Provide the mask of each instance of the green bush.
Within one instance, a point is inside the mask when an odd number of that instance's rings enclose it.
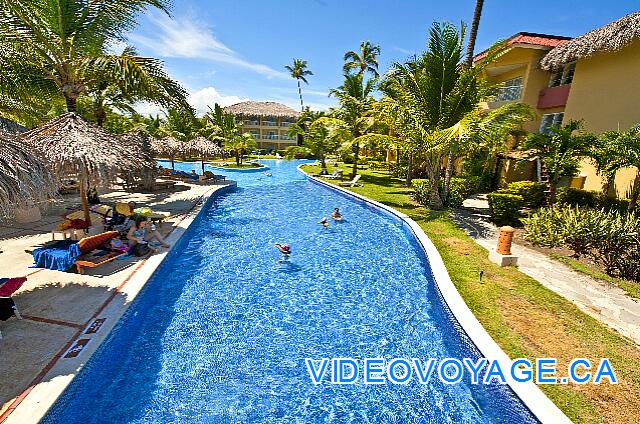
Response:
[[[427,179],[413,179],[411,183],[414,190],[414,197],[416,201],[422,205],[427,206],[430,204],[429,202],[432,185],[432,181]]]
[[[587,255],[603,266],[607,274],[635,281],[640,282],[640,268],[637,261],[640,256],[640,218],[636,215],[598,209],[571,207],[564,205],[559,205],[551,208],[542,208],[525,220],[525,238],[535,244],[551,247],[561,246],[565,245],[573,250],[576,257]]]
[[[450,180],[448,197],[447,200],[447,205],[454,207],[458,207],[461,206],[464,200],[469,194],[473,193],[478,186],[478,179],[474,178],[452,177]]]
[[[290,146],[285,149],[284,154],[288,159],[304,159],[313,158],[313,154],[309,148],[301,146]]]
[[[545,195],[545,191],[547,188],[546,184],[541,182],[526,181],[511,182],[505,189],[499,190],[502,192],[519,195],[523,197],[525,207],[534,208],[540,207],[544,203]]]
[[[522,196],[506,193],[498,192],[489,193],[488,198],[491,219],[498,225],[519,225],[519,211],[524,205],[524,200]]]
[[[574,206],[589,207],[598,207],[602,202],[602,194],[597,191],[591,191],[583,190],[571,187],[559,187],[556,193],[556,203]]]

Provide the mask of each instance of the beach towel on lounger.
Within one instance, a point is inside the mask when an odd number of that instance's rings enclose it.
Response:
[[[66,271],[73,267],[77,259],[82,254],[77,241],[67,240],[60,240],[56,242],[33,250],[32,253],[34,259],[34,263],[33,267],[40,268],[44,268],[54,270]]]

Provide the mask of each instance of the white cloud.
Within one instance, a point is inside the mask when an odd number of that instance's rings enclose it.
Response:
[[[207,106],[212,106],[217,103],[224,107],[236,103],[247,100],[234,95],[230,96],[221,95],[214,87],[206,87],[190,94],[188,100],[191,105],[195,108],[197,116],[205,113],[209,110]]]
[[[248,69],[268,77],[289,78],[285,72],[276,70],[266,65],[252,62],[245,59],[216,38],[212,31],[207,25],[187,17],[177,17],[171,18],[163,14],[149,14],[148,18],[157,30],[153,37],[132,33],[128,37],[133,43],[144,46],[152,51],[157,55],[163,57],[207,60]]]
[[[250,99],[245,98],[243,99],[234,95],[226,96],[218,92],[216,88],[209,86],[196,91],[190,92],[188,99],[189,104],[195,109],[197,116],[200,116],[209,111],[208,106],[213,107],[215,103],[217,103],[224,107],[233,104]],[[142,102],[135,105],[135,108],[138,113],[144,116],[153,115],[151,116],[163,115],[165,111],[162,107],[152,103]]]

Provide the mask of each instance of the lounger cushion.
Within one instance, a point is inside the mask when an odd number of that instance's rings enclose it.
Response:
[[[9,297],[17,290],[27,281],[27,277],[18,277],[14,278],[6,278],[0,279],[0,297]]]
[[[78,243],[79,248],[81,253],[84,254],[88,253],[104,244],[120,234],[116,231],[111,231],[103,233],[81,239]]]

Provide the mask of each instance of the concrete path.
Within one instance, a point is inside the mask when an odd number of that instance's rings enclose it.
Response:
[[[546,287],[550,289],[576,304],[581,310],[594,317],[640,345],[640,303],[628,296],[623,290],[609,283],[595,279],[580,273],[538,251],[519,245],[514,245],[511,252],[518,256],[519,270],[540,282]],[[495,225],[489,221],[488,206],[485,195],[479,195],[466,200],[463,205],[463,209],[458,209],[453,212],[453,219],[463,229],[480,245],[488,250],[495,247],[497,242],[498,231]]]

